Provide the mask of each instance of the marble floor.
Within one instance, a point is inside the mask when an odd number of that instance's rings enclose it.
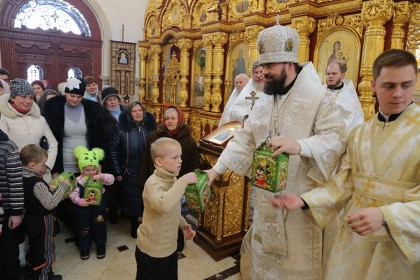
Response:
[[[105,280],[123,280],[127,279],[131,280],[135,279],[136,269],[136,263],[134,255],[136,246],[135,241],[129,234],[129,220],[122,218],[119,223],[115,225],[108,223],[108,231],[107,254],[105,258],[100,260],[96,258],[96,247],[94,244],[91,250],[91,257],[87,260],[81,260],[72,235],[63,223],[62,226],[62,231],[56,238],[56,263],[54,267],[54,273],[62,275],[64,280],[94,280],[98,279]],[[179,256],[178,267],[179,271],[178,275],[180,280],[220,280],[224,279],[233,280],[240,280],[238,256],[228,257],[217,262],[212,259],[204,250],[192,241],[187,241],[183,252]]]

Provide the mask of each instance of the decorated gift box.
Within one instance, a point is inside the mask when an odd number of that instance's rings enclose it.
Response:
[[[271,156],[274,151],[272,148],[269,148],[267,142],[265,142],[254,152],[252,165],[251,184],[256,187],[275,193],[285,189],[286,185],[288,169],[288,164],[289,156],[283,153],[275,157]]]
[[[54,193],[60,183],[65,182],[67,179],[70,184],[70,185],[66,192],[64,193],[63,198],[63,199],[68,197],[71,192],[76,188],[76,180],[74,174],[70,172],[63,172],[60,174],[54,179],[49,183],[50,191]]]
[[[84,195],[83,197],[87,203],[88,202],[91,205],[95,206],[99,206],[101,205],[103,190],[103,183],[99,181],[87,180],[86,184],[84,186]]]
[[[198,169],[194,171],[197,176],[197,184],[189,184],[186,189],[185,194],[187,204],[189,208],[194,210],[198,212],[199,211],[203,212],[208,202],[210,201],[211,191],[210,187],[207,185],[208,179],[208,174]]]

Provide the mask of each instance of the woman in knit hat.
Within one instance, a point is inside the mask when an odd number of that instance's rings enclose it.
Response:
[[[120,97],[117,89],[113,87],[108,87],[102,90],[102,103],[105,108],[107,108],[117,121],[119,120],[120,113],[126,110],[125,106],[121,104],[121,99]]]
[[[43,82],[39,80],[36,80],[32,82],[31,85],[34,91],[35,95],[35,100],[37,103],[39,99],[43,92],[44,92],[45,88],[44,84]]]
[[[10,94],[5,94],[0,97],[0,110],[1,114],[0,123],[0,129],[6,133],[12,141],[14,141],[20,150],[25,146],[31,144],[40,144],[41,138],[46,137],[48,144],[48,161],[46,162],[46,166],[51,169],[54,165],[57,156],[58,144],[49,126],[44,118],[41,114],[40,109],[34,101],[34,91],[29,82],[23,79],[15,78],[17,79],[12,80],[10,86]],[[43,177],[48,183],[51,179],[51,173],[49,172]]]
[[[97,147],[106,150],[109,136],[112,132],[116,122],[114,117],[104,107],[97,103],[83,98],[85,91],[85,84],[80,80],[76,78],[69,78],[66,83],[64,96],[60,96],[52,98],[45,103],[44,115],[53,133],[59,144],[57,159],[52,169],[53,177],[64,171],[78,173],[79,169],[73,152],[76,146],[84,146],[90,148]],[[68,220],[71,216],[68,209],[65,205],[60,204],[58,210],[60,219],[64,220]],[[69,203],[64,200],[64,204]]]

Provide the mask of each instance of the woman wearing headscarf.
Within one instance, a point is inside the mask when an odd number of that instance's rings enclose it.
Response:
[[[38,102],[38,101],[45,89],[44,83],[43,82],[39,80],[36,80],[32,82],[31,85],[35,93],[35,101]]]
[[[142,197],[143,189],[139,187],[138,183],[139,179],[139,170],[143,155],[146,149],[146,142],[150,133],[156,129],[156,121],[154,115],[146,110],[138,100],[128,105],[127,111],[121,113],[119,117],[119,122],[116,127],[109,142],[109,161],[111,170],[117,181],[121,182],[122,212],[129,216],[131,226],[130,233],[133,238],[137,238],[138,217],[142,217],[144,208]]]
[[[102,99],[100,93],[99,95],[98,85],[96,81],[93,77],[89,76],[86,76],[83,81],[85,84],[86,85],[85,90],[83,97],[83,98],[102,104]]]
[[[166,107],[163,116],[163,123],[158,126],[157,130],[151,133],[148,140],[147,148],[144,154],[140,170],[140,176],[139,184],[143,190],[144,185],[149,176],[153,174],[154,170],[154,165],[150,155],[150,147],[153,142],[162,137],[167,137],[175,139],[180,143],[182,150],[182,157],[181,155],[182,163],[178,178],[187,173],[191,172],[198,168],[199,163],[197,146],[194,138],[192,137],[190,127],[185,123],[184,114],[176,105],[171,105]],[[184,241],[182,231],[179,231],[178,242],[178,251],[182,251],[184,245]],[[183,203],[183,215],[187,214]]]

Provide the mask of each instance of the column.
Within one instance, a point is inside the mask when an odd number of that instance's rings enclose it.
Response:
[[[139,99],[142,103],[144,101],[145,97],[146,74],[146,65],[147,47],[138,46],[140,47],[138,47],[139,59],[140,59],[139,64]]]
[[[264,27],[257,25],[253,25],[251,26],[247,26],[245,30],[245,37],[249,43],[250,51],[249,56],[249,60],[251,64],[258,60],[260,55],[259,54],[257,43],[257,39],[258,35],[264,28]],[[250,74],[252,78],[252,73],[250,73]]]
[[[298,50],[298,59],[299,63],[303,63],[309,61],[310,45],[310,41],[309,36],[314,30],[316,25],[316,21],[314,18],[307,16],[303,16],[296,18],[292,18],[292,27],[296,29],[299,35],[300,42]]]
[[[156,45],[152,45],[149,50],[149,55],[152,55],[152,57],[154,68],[153,66],[154,71],[152,79],[152,84],[153,82],[152,89],[152,102],[154,103],[158,103],[159,93],[159,80],[160,60],[160,53],[162,52],[162,48],[160,46]]]
[[[206,52],[205,73],[204,85],[205,83],[205,90],[203,100],[203,110],[208,111],[210,111],[211,98],[211,94],[212,72],[213,67],[212,69],[213,63],[212,65],[213,57],[213,44],[212,39],[210,34],[204,34],[203,37],[203,41],[205,46]]]
[[[366,120],[370,119],[375,114],[374,107],[375,101],[374,93],[371,92],[372,68],[373,62],[377,57],[378,55],[382,53],[384,48],[385,31],[384,24],[392,17],[392,11],[393,1],[389,0],[370,0],[372,1],[363,2],[362,11],[362,20],[366,28],[363,47],[362,50],[361,69],[360,73],[362,80],[358,86],[360,97],[359,97]]]
[[[221,94],[221,86],[223,82],[221,78],[223,73],[224,57],[224,50],[223,45],[227,42],[228,38],[227,34],[221,32],[217,32],[212,34],[212,41],[214,45],[213,56],[213,72],[212,70],[213,78],[212,83],[213,87],[211,97],[211,106],[212,104],[211,112],[220,112],[220,107],[222,99]]]
[[[408,1],[403,1],[405,2],[401,2],[395,3],[394,8],[393,27],[391,41],[391,48],[394,49],[403,49],[404,47],[404,43],[405,33],[404,28],[405,24],[409,21],[410,13],[412,6]]]
[[[180,107],[187,107],[188,95],[188,89],[187,89],[189,70],[189,50],[192,46],[192,41],[189,39],[179,39],[177,43],[177,45],[180,49],[180,103]]]

